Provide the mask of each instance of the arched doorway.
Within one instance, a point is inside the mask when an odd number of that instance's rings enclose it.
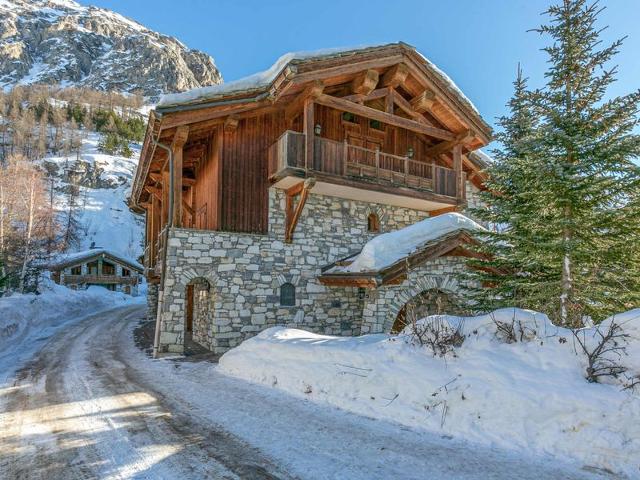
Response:
[[[198,277],[191,280],[185,287],[185,307],[184,311],[185,319],[185,347],[190,342],[194,342],[207,349],[211,350],[210,333],[212,331],[213,319],[213,290],[209,281],[202,277]]]
[[[406,325],[415,320],[432,315],[448,314],[451,315],[464,315],[464,311],[458,306],[452,294],[437,288],[431,288],[423,291],[407,302],[400,310],[397,315],[390,333],[398,333],[402,331]]]

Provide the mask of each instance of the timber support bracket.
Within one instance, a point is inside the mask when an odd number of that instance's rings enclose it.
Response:
[[[316,183],[316,178],[310,177],[303,182],[286,191],[286,213],[285,236],[285,243],[292,243],[293,239],[293,235],[297,224],[306,203],[309,192]],[[294,209],[294,199],[297,195],[301,195],[297,204]]]

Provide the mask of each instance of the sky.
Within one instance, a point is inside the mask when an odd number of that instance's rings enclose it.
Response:
[[[448,74],[474,103],[488,123],[495,125],[496,118],[506,112],[505,105],[512,92],[512,83],[519,62],[533,87],[542,86],[546,56],[540,49],[549,41],[531,30],[546,20],[542,14],[552,2],[548,0],[370,0],[361,3],[342,0],[325,0],[317,2],[274,1],[188,0],[79,0],[83,3],[108,8],[133,19],[154,30],[176,37],[189,47],[211,54],[226,81],[234,80],[268,68],[282,53],[337,47],[378,44],[401,40],[412,45]],[[599,3],[606,8],[601,16],[600,25],[607,28],[603,33],[603,41],[608,42],[620,37],[628,36],[615,62],[619,67],[618,81],[610,90],[612,95],[626,94],[640,87],[640,0],[603,0]]]

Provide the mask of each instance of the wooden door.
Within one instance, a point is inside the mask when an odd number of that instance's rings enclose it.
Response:
[[[186,290],[185,320],[186,326],[186,333],[193,333],[193,319],[194,289],[194,285],[187,285]]]

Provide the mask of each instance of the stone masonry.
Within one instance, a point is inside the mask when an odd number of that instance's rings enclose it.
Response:
[[[269,326],[284,325],[332,335],[355,335],[389,330],[391,319],[416,290],[430,286],[453,290],[457,288],[452,275],[463,267],[463,261],[455,257],[437,259],[416,269],[402,285],[361,292],[356,288],[329,288],[319,283],[317,277],[321,272],[321,267],[359,251],[376,233],[367,232],[367,217],[372,212],[378,214],[382,232],[395,230],[412,224],[428,216],[427,212],[314,194],[310,194],[290,245],[284,243],[285,217],[285,197],[283,191],[271,187],[269,194],[269,231],[264,235],[185,229],[173,229],[169,232],[160,342],[161,352],[183,352],[185,330],[184,316],[186,286],[194,283],[194,302],[193,339],[215,353],[222,353]],[[280,305],[280,287],[287,282],[295,286],[295,306]]]

